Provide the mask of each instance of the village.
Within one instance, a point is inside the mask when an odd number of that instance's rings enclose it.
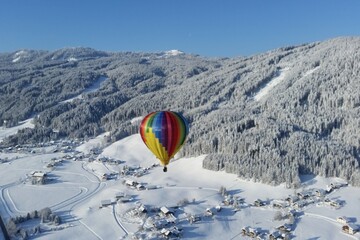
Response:
[[[190,211],[186,206],[197,205],[201,202],[195,199],[181,198],[174,205],[153,205],[148,203],[146,199],[141,199],[137,196],[144,191],[158,191],[171,186],[155,184],[143,181],[143,176],[148,175],[161,166],[156,163],[147,166],[129,165],[126,161],[104,156],[99,148],[92,148],[86,154],[76,149],[82,142],[69,140],[36,145],[17,146],[13,148],[0,149],[1,152],[11,155],[13,153],[24,153],[34,155],[48,153],[61,153],[61,155],[43,161],[43,167],[26,173],[24,184],[37,185],[57,184],[62,179],[56,179],[54,173],[71,162],[81,162],[85,170],[97,177],[101,183],[111,186],[118,186],[119,190],[110,197],[101,199],[98,203],[98,210],[92,211],[114,211],[114,217],[125,230],[124,225],[137,225],[137,231],[127,232],[134,239],[154,239],[158,238],[171,239],[181,239],[189,226],[207,224],[215,219],[221,219],[223,212],[233,215],[254,209],[261,209],[271,212],[273,217],[269,220],[276,224],[273,228],[245,225],[239,222],[239,237],[251,239],[291,239],[295,237],[294,233],[301,218],[307,214],[305,210],[316,207],[325,207],[332,211],[340,209],[347,203],[343,200],[338,198],[332,198],[333,193],[349,186],[344,182],[334,182],[323,188],[295,189],[293,194],[281,199],[257,199],[251,202],[239,193],[234,194],[223,186],[216,190],[216,194],[222,199],[218,203],[211,206],[205,204],[202,211]],[[338,226],[338,230],[349,235],[358,235],[359,227],[356,217],[340,215],[332,220]],[[1,158],[0,162],[5,163],[17,160],[19,156],[11,158]]]

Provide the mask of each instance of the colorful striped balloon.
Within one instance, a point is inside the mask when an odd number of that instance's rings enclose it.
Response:
[[[184,143],[188,134],[189,130],[188,124],[185,118],[180,114],[175,112],[169,111],[161,111],[157,112],[153,112],[147,115],[142,121],[140,127],[140,134],[143,140],[146,145],[155,156],[159,159],[161,163],[164,167],[164,171],[167,171],[166,166],[169,162],[172,157],[178,152]]]

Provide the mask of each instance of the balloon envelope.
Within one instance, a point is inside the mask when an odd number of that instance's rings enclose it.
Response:
[[[142,121],[140,127],[140,134],[143,140],[146,145],[150,150],[160,161],[165,167],[169,162],[172,157],[178,152],[184,143],[188,134],[189,130],[188,124],[185,118],[180,114],[175,112],[169,111],[160,111],[158,112],[153,112],[147,115]]]

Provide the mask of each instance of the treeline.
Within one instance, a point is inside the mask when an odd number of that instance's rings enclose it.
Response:
[[[42,223],[52,224],[56,226],[61,224],[61,218],[57,215],[52,212],[50,208],[45,208],[39,211],[37,210],[30,212],[23,216],[19,216],[9,219],[6,225],[7,232],[10,237],[14,239],[23,239],[23,240],[31,238],[36,235],[40,234],[43,231],[40,225]],[[28,228],[22,227],[22,223],[24,223],[27,221],[34,220],[39,219],[39,223],[32,228]]]

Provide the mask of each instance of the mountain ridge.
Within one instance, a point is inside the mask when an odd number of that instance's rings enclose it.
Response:
[[[138,126],[132,125],[131,120],[152,111],[169,109],[182,112],[192,125],[189,136],[180,156],[190,156],[208,154],[203,163],[203,167],[214,170],[222,170],[237,174],[241,177],[276,185],[285,182],[288,187],[300,186],[299,174],[309,174],[342,177],[354,185],[360,186],[359,154],[360,146],[359,136],[360,98],[358,94],[360,87],[359,59],[360,37],[343,37],[325,41],[280,48],[252,56],[231,58],[209,58],[184,53],[162,58],[160,53],[110,53],[87,48],[64,49],[53,52],[41,51],[30,52],[36,57],[13,62],[16,53],[0,54],[0,125],[5,119],[9,126],[34,115],[35,128],[23,130],[5,140],[3,144],[15,144],[61,137],[91,137],[110,130],[111,136],[107,141],[114,141],[138,132]],[[85,94],[82,99],[76,99],[70,102],[62,102],[80,94],[100,78],[107,77],[97,91]],[[266,93],[259,98],[259,92],[267,87]],[[273,79],[282,76],[275,85]]]

